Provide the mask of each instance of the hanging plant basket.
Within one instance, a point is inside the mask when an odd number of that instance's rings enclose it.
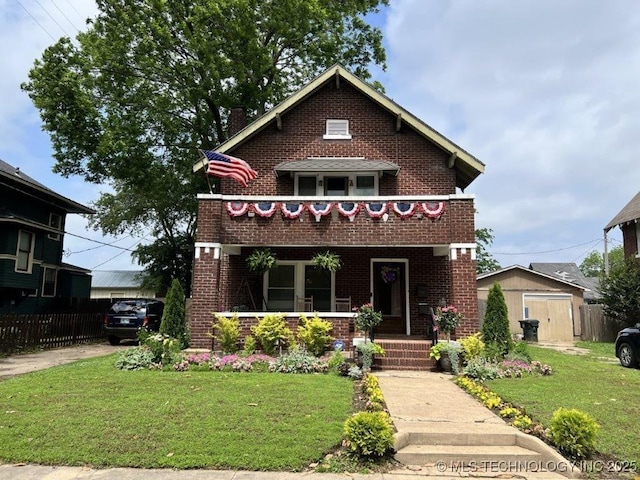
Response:
[[[260,248],[258,249],[254,249],[252,253],[247,257],[246,261],[250,271],[260,274],[265,272],[276,266],[276,255],[270,248]]]
[[[342,267],[342,263],[339,255],[335,253],[330,251],[325,252],[317,253],[313,256],[311,260],[314,265],[318,268],[325,269],[333,273],[334,273]]]

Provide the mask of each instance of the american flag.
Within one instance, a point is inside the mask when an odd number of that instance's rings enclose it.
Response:
[[[238,158],[208,150],[201,150],[202,154],[207,158],[208,162],[207,174],[212,176],[221,177],[229,177],[239,182],[246,187],[249,181],[256,178],[257,174],[250,166],[247,162]]]

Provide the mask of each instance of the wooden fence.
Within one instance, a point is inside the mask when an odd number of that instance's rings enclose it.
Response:
[[[605,316],[603,309],[603,305],[599,304],[584,304],[579,306],[581,327],[581,339],[587,341],[614,342],[618,331],[621,327],[615,322]]]
[[[12,314],[0,315],[0,354],[5,355],[12,353],[40,349],[47,349],[73,345],[95,341],[103,338],[102,327],[105,313],[69,313],[61,314],[14,315]]]

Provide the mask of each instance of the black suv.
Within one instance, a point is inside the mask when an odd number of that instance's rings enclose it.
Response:
[[[150,331],[158,331],[160,326],[161,321],[164,308],[164,303],[154,299],[123,299],[115,301],[105,316],[103,330],[107,337],[110,344],[115,345],[119,344],[122,339],[137,339],[139,329],[145,328]]]
[[[640,360],[640,323],[638,323],[633,327],[625,328],[618,333],[615,345],[615,353],[623,367],[632,367],[637,366]]]

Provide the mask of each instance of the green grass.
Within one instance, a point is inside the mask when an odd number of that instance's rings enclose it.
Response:
[[[576,342],[576,346],[579,347],[589,349],[590,353],[588,354],[591,356],[606,358],[616,359],[615,352],[615,343],[599,342],[584,341]]]
[[[223,468],[257,470],[299,470],[317,460],[341,442],[343,423],[352,411],[353,381],[333,375],[293,375],[266,373],[119,371],[113,366],[116,356],[110,356],[83,361],[13,378],[0,383],[0,460],[6,462],[25,462],[72,465],[194,468]]]
[[[529,377],[517,379],[500,379],[487,382],[488,387],[506,400],[518,406],[523,406],[530,415],[547,427],[554,411],[561,407],[578,409],[591,415],[601,427],[596,446],[599,453],[616,458],[621,461],[635,461],[640,467],[640,436],[635,422],[640,418],[640,370],[623,368],[618,364],[602,360],[603,352],[612,350],[612,344],[594,346],[590,355],[580,356],[561,353],[553,350],[536,347],[531,347],[531,352],[534,359],[553,366],[554,374],[546,377]]]

